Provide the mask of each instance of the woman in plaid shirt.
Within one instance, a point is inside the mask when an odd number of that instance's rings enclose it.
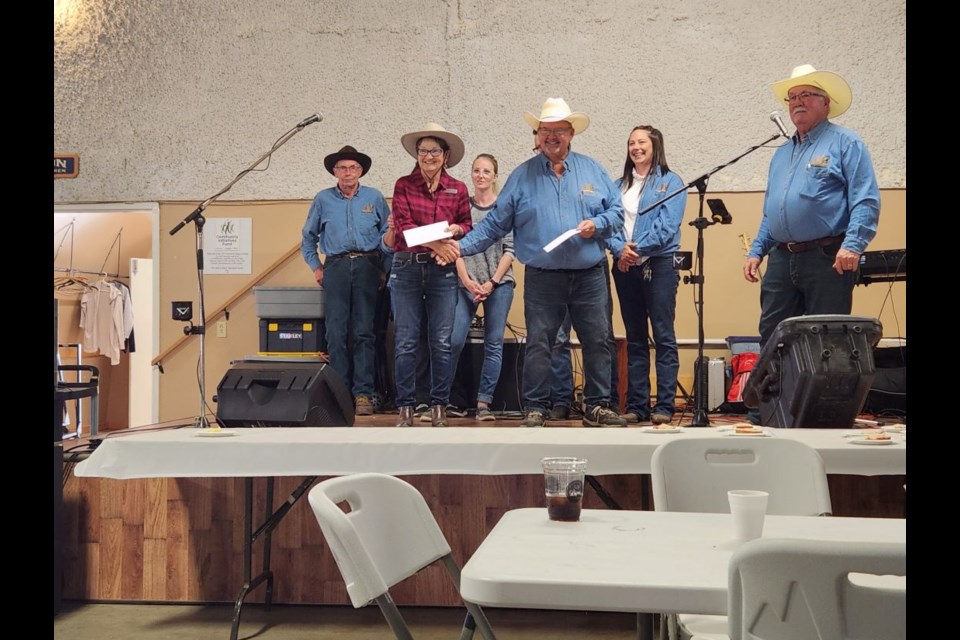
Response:
[[[394,318],[396,401],[399,411],[398,427],[411,426],[414,418],[416,359],[421,327],[426,322],[431,370],[431,422],[434,427],[447,427],[446,406],[449,400],[452,379],[451,364],[451,338],[458,292],[458,280],[455,265],[456,254],[439,240],[411,247],[406,244],[405,231],[441,221],[447,224],[456,239],[471,229],[469,193],[466,185],[448,174],[446,169],[455,166],[464,156],[464,146],[461,139],[438,124],[428,123],[424,129],[406,134],[400,139],[404,149],[418,161],[411,173],[396,180],[392,208],[396,230],[396,243],[389,283]],[[445,259],[443,267],[437,263],[435,255]]]

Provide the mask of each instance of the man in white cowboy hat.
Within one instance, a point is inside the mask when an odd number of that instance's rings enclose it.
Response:
[[[744,276],[750,283],[760,280],[760,263],[766,255],[769,259],[761,284],[761,314],[759,325],[762,346],[770,338],[779,323],[787,318],[812,314],[849,314],[860,257],[876,233],[880,206],[880,194],[870,155],[864,143],[856,133],[829,121],[845,112],[851,104],[852,94],[848,83],[836,73],[817,70],[809,64],[793,68],[790,78],[771,84],[774,97],[786,104],[796,132],[771,158],[761,224],[743,267]],[[758,421],[758,413],[752,412],[751,420]]]
[[[540,153],[520,165],[511,174],[497,200],[496,206],[458,245],[464,256],[479,253],[512,230],[514,234],[516,258],[524,264],[524,312],[527,330],[523,376],[523,390],[526,427],[542,427],[551,403],[551,348],[568,311],[582,346],[584,367],[584,400],[586,407],[583,424],[590,427],[623,427],[626,422],[610,408],[611,387],[606,256],[604,240],[619,232],[624,221],[620,194],[604,168],[596,160],[570,150],[572,138],[586,130],[591,120],[583,113],[573,112],[562,98],[548,98],[543,104],[539,116],[527,111],[523,118],[536,132]],[[544,248],[562,234],[575,229],[578,233],[549,251]]]
[[[313,272],[318,285],[324,287],[326,342],[331,365],[341,376],[354,395],[356,415],[371,415],[373,411],[375,340],[375,314],[383,270],[383,260],[379,246],[381,237],[387,228],[388,207],[384,196],[376,189],[360,185],[360,180],[371,168],[371,158],[350,146],[344,146],[340,150],[325,157],[324,164],[327,171],[337,178],[337,185],[320,191],[313,200],[302,233],[301,254]],[[325,258],[323,265],[318,256],[318,245]],[[352,330],[352,348],[348,349]]]

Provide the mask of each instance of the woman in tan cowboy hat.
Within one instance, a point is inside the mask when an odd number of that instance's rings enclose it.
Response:
[[[396,401],[400,414],[397,426],[411,426],[414,416],[417,349],[422,326],[426,324],[431,371],[431,422],[434,427],[447,426],[446,406],[449,400],[452,377],[451,366],[451,337],[458,292],[458,280],[454,262],[456,258],[440,240],[408,247],[405,231],[444,221],[455,237],[460,237],[471,228],[469,193],[465,184],[449,175],[446,170],[460,162],[464,154],[464,146],[460,137],[435,123],[428,123],[423,129],[405,134],[401,139],[402,147],[418,161],[411,173],[396,181],[392,207],[396,232],[396,243],[389,283],[394,317]],[[447,257],[447,264],[442,266],[437,263],[435,255]]]

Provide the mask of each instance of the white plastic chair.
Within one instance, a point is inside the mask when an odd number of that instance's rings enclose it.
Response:
[[[432,513],[419,491],[407,482],[389,475],[373,473],[362,473],[325,480],[309,491],[308,499],[343,578],[353,606],[358,609],[375,600],[397,640],[412,640],[411,632],[389,593],[390,588],[441,559],[459,592],[460,567],[452,556],[450,548]],[[476,626],[486,640],[495,640],[495,636],[485,615],[477,604],[465,603],[468,613],[460,636],[461,640],[470,640]],[[342,510],[339,503],[348,504],[349,512]]]
[[[769,494],[767,513],[777,515],[830,515],[832,510],[826,473],[822,460],[816,450],[801,442],[773,437],[713,437],[675,438],[662,444],[654,451],[651,462],[652,485],[655,511],[729,513],[728,491],[734,489],[766,490]],[[696,636],[703,640],[725,638],[727,624],[725,616],[681,614],[663,620],[662,627],[670,638]]]
[[[729,597],[728,616],[730,640],[904,640],[906,636],[906,543],[871,543],[761,538],[746,543],[733,554],[729,571]],[[869,576],[849,576],[852,574],[873,574]],[[899,581],[889,576],[904,576]]]

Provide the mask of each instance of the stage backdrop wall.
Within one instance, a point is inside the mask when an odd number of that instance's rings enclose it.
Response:
[[[399,145],[400,136],[435,120],[464,137],[468,160],[481,151],[496,154],[504,174],[531,155],[531,133],[521,114],[537,111],[547,96],[561,96],[593,120],[588,130],[574,139],[573,148],[597,158],[612,174],[621,172],[632,126],[651,123],[664,132],[670,167],[689,181],[766,139],[778,130],[768,117],[772,110],[787,111],[768,88],[802,63],[841,73],[853,87],[853,107],[836,121],[859,132],[871,150],[882,188],[906,187],[906,0],[810,0],[803,3],[712,0],[580,2],[572,0],[514,2],[415,0],[205,0],[59,0],[54,11],[54,151],[80,154],[79,177],[54,182],[54,201],[204,201],[270,149],[275,140],[311,114],[321,112],[324,121],[307,127],[274,155],[267,170],[247,175],[226,197],[245,201],[309,199],[328,181],[320,160],[346,143],[372,155],[373,166],[365,182],[386,192],[415,164]],[[712,191],[763,191],[770,149],[749,155],[711,178]],[[469,161],[453,169],[455,177],[468,179]]]

